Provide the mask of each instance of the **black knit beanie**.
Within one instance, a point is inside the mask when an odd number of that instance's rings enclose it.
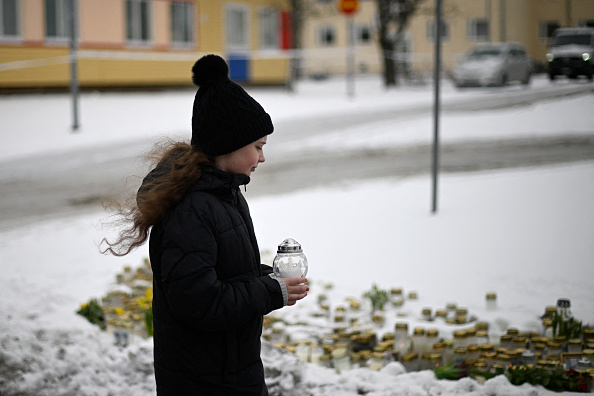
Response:
[[[192,80],[199,88],[194,98],[192,121],[192,136],[191,145],[208,156],[216,156],[229,153],[249,144],[273,132],[273,125],[270,117],[258,102],[251,97],[244,89],[229,78],[229,69],[225,61],[219,56],[211,54],[202,57],[194,65],[192,69]]]

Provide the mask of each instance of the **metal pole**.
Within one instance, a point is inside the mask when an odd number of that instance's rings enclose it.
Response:
[[[492,15],[491,0],[485,0],[485,14],[487,22],[487,26],[488,30],[487,32],[488,38],[487,36],[487,41],[490,42],[492,41],[492,33],[491,35],[492,27]]]
[[[352,15],[347,15],[347,35],[348,39],[347,50],[347,91],[348,97],[353,97],[355,89],[354,88],[354,23]]]
[[[437,198],[439,162],[439,124],[440,102],[441,47],[442,17],[442,0],[436,0],[436,8],[435,12],[436,16],[435,33],[434,41],[435,45],[434,85],[434,98],[433,115],[434,113],[433,138],[432,175],[432,213],[437,213]]]
[[[70,13],[69,17],[70,33],[70,70],[71,74],[70,83],[70,91],[72,99],[72,132],[77,131],[79,127],[78,101],[79,93],[77,70],[77,34],[76,27],[77,25],[76,0],[70,0]]]
[[[506,13],[507,15],[506,8],[506,0],[500,0],[500,40],[501,42],[505,42],[507,38],[506,37],[506,17],[507,19]]]

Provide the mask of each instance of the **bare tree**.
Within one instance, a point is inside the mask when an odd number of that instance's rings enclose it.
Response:
[[[384,68],[383,72],[384,84],[387,87],[398,85],[398,77],[405,63],[402,59],[399,59],[399,51],[403,46],[404,32],[412,18],[426,0],[376,0],[377,4],[378,18],[378,38],[381,51]]]

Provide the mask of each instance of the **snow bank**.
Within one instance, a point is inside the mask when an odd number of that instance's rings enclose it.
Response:
[[[317,309],[317,294],[327,293],[332,307],[340,306],[346,296],[360,297],[375,281],[384,287],[399,286],[419,292],[419,301],[405,303],[398,318],[392,310],[383,330],[391,331],[395,320],[426,326],[418,315],[423,306],[439,307],[453,300],[496,328],[538,326],[538,315],[561,296],[570,298],[577,318],[592,322],[594,248],[590,242],[594,231],[594,185],[594,163],[525,171],[489,172],[469,176],[455,175],[443,177],[444,213],[430,216],[423,199],[428,181],[426,177],[400,181],[388,181],[313,190],[289,195],[252,199],[252,210],[263,249],[271,249],[286,236],[294,236],[302,243],[310,261],[311,295],[297,305],[273,313],[289,323],[311,319],[310,313]],[[103,295],[126,263],[139,267],[146,252],[143,248],[124,260],[98,255],[95,244],[105,232],[98,227],[102,212],[76,218],[48,221],[29,228],[1,233],[0,254],[4,269],[0,273],[0,387],[3,396],[28,394],[45,395],[154,395],[151,339],[123,350],[113,345],[113,338],[75,314],[78,304]],[[431,371],[407,373],[395,362],[378,372],[360,368],[342,373],[298,361],[294,356],[265,344],[262,355],[272,395],[488,395],[513,396],[555,394],[540,388],[511,386],[503,376],[480,385],[469,379],[453,382],[436,379]],[[304,211],[280,224],[275,214],[278,208],[299,204]],[[484,306],[484,292],[497,290],[499,310],[487,312]],[[433,322],[430,327],[438,327],[445,338],[454,328]],[[484,250],[483,241],[498,238],[496,249]],[[330,282],[335,286],[330,292],[321,286]],[[500,218],[507,217],[513,219],[514,228]],[[346,249],[327,249],[335,243]],[[382,207],[381,215],[368,211]],[[391,266],[391,262],[416,265]],[[355,205],[363,198],[367,205]],[[387,242],[402,245],[396,249]],[[491,260],[485,268],[480,263]],[[323,228],[317,219],[324,218]]]
[[[436,216],[429,213],[430,181],[426,177],[332,186],[286,195],[249,199],[261,249],[271,252],[288,236],[301,242],[310,261],[311,295],[297,306],[274,312],[286,322],[305,320],[316,307],[317,284],[334,283],[330,297],[334,308],[350,296],[359,297],[375,283],[384,288],[398,287],[419,292],[419,301],[406,303],[401,312],[411,327],[419,323],[419,312],[423,306],[440,307],[451,301],[467,307],[476,317],[500,327],[536,328],[541,311],[560,297],[571,298],[574,315],[585,322],[594,323],[594,266],[594,162],[534,169],[444,176],[440,180],[440,211]],[[0,394],[4,395],[154,395],[151,339],[122,350],[113,345],[113,338],[74,314],[80,303],[103,296],[125,265],[139,266],[147,252],[145,246],[124,259],[100,256],[96,245],[107,231],[99,226],[106,213],[99,212],[79,217],[48,221],[0,233]],[[187,135],[193,92],[138,94],[82,94],[82,130],[76,134],[69,133],[69,97],[62,95],[0,97],[0,117],[4,125],[0,140],[0,161],[48,152],[73,150],[98,145],[142,139],[149,141],[164,135]],[[396,362],[377,372],[361,368],[343,373],[298,361],[294,356],[265,344],[262,355],[272,395],[443,395],[526,396],[555,394],[539,387],[511,386],[505,377],[497,377],[481,385],[470,379],[454,382],[437,380],[431,371],[408,373]],[[443,141],[541,136],[566,133],[591,135],[594,118],[592,94],[504,110],[443,114]],[[297,95],[267,90],[251,91],[278,122],[296,122],[304,115],[339,114],[410,108],[429,102],[431,90],[408,87],[387,92],[372,79],[370,84],[357,84],[357,97],[350,101],[334,82],[301,85]],[[430,121],[426,115],[409,115],[393,123],[377,122],[364,127],[325,134],[322,127],[315,139],[295,139],[282,145],[275,155],[309,149],[346,150],[361,146],[402,145],[429,141]],[[480,99],[519,89],[456,91],[446,86],[443,97],[450,101],[470,96]],[[486,312],[483,298],[488,291],[498,292],[498,310]],[[448,336],[453,327],[440,326],[440,336]],[[29,108],[36,108],[36,117],[22,117]],[[385,331],[391,330],[395,316],[386,321]],[[535,86],[547,84],[535,78]],[[289,213],[286,207],[300,209]]]

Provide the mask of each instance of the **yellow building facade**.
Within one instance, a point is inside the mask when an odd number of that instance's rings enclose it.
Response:
[[[376,27],[376,20],[377,16],[375,0],[359,1],[359,6],[356,12],[348,16],[342,13],[337,6],[337,1],[308,1],[312,9],[305,12],[302,31],[302,39],[303,47],[300,53],[302,73],[307,76],[321,76],[345,73],[350,61],[348,52],[350,47],[354,52],[355,62],[355,71],[376,73],[380,71]],[[352,42],[347,33],[350,29],[353,33]]]
[[[555,29],[561,27],[594,26],[594,0],[443,0],[443,19],[445,27],[442,36],[442,54],[445,68],[449,69],[474,45],[481,42],[513,41],[522,43],[536,63],[543,65],[549,41]],[[303,43],[303,70],[306,75],[346,73],[347,36],[347,18],[336,6],[336,2],[317,0],[317,6],[325,10],[307,20]],[[403,51],[398,57],[405,60],[413,70],[427,73],[433,68],[434,56],[433,36],[436,0],[425,0],[405,31]],[[376,23],[378,19],[375,0],[359,0],[359,10],[351,17],[355,26],[355,61],[358,71],[381,72],[381,53],[378,46]],[[362,41],[362,30],[370,29],[371,41]]]
[[[285,82],[288,74],[287,52],[290,47],[290,13],[284,0],[240,0],[230,1],[196,0],[5,0],[1,3],[0,42],[0,90],[22,89],[35,90],[68,87],[70,80],[71,29],[70,16],[75,15],[77,38],[76,48],[78,80],[81,88],[158,87],[191,85],[191,66],[201,56],[208,53],[216,53],[228,59],[232,78],[240,82],[258,84],[280,84]]]
[[[302,50],[296,53],[291,50],[291,11],[288,0],[2,0],[0,5],[0,91],[20,90],[66,89],[70,81],[70,46],[69,9],[73,1],[76,16],[78,81],[83,89],[137,87],[190,86],[190,70],[194,61],[206,53],[217,53],[226,58],[230,64],[231,76],[236,81],[253,84],[284,84],[289,76],[289,58],[297,54],[302,75],[317,76],[345,73],[350,65],[349,48],[353,51],[355,73],[381,73],[382,64],[377,35],[377,12],[375,0],[359,0],[359,10],[349,18],[338,10],[338,0],[303,0],[311,9],[306,12],[301,36]],[[516,41],[522,43],[536,62],[544,64],[548,41],[555,28],[573,26],[594,26],[594,0],[443,0],[444,18],[443,47],[442,51],[445,68],[449,68],[476,43],[488,41]],[[425,0],[405,31],[402,50],[397,59],[404,59],[411,70],[427,74],[433,67],[433,33],[435,0]],[[351,27],[353,34],[352,47],[346,33]]]

